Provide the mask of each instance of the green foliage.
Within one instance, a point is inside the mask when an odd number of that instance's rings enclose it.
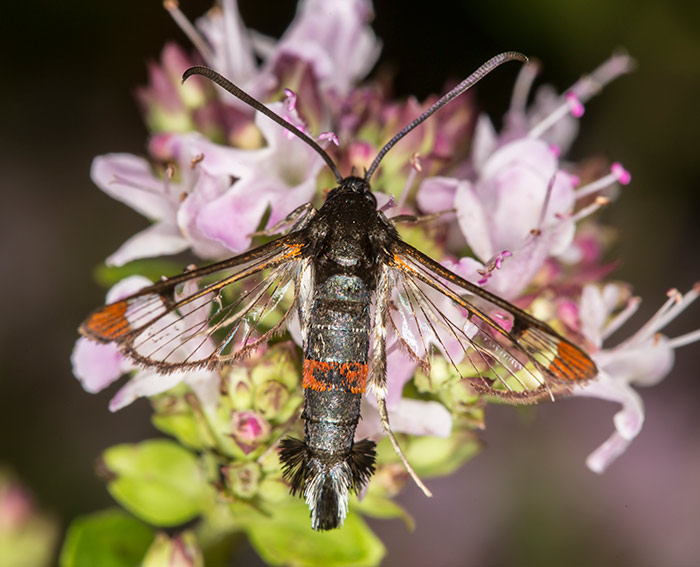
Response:
[[[139,518],[157,526],[174,526],[191,520],[202,512],[206,503],[212,499],[212,493],[196,456],[170,440],[152,440],[136,444],[118,445],[107,450],[103,455],[104,464],[113,477],[108,483],[108,490],[117,501]]]
[[[155,535],[152,529],[123,511],[116,509],[110,509],[76,519],[69,527],[61,553],[59,563],[61,567],[133,567],[140,564]]]
[[[113,266],[99,265],[95,270],[95,280],[101,285],[107,288],[111,287],[128,276],[141,275],[155,282],[159,281],[162,276],[171,276],[182,271],[182,263],[176,262],[170,260],[154,259],[132,261],[123,266]]]
[[[366,495],[360,500],[354,502],[352,508],[368,516],[381,519],[390,519],[397,518],[402,520],[409,531],[415,530],[415,520],[404,508],[387,496],[379,494],[379,490],[375,489],[370,485]]]
[[[294,501],[278,508],[274,516],[267,518],[261,517],[252,522],[245,528],[251,543],[261,557],[270,565],[284,565],[312,567],[371,566],[378,565],[385,554],[385,547],[360,516],[350,511],[342,528],[325,532],[317,532],[310,529],[309,510],[302,501]]]

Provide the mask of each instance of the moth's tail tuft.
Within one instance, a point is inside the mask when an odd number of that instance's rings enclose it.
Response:
[[[287,437],[280,442],[279,454],[282,465],[283,476],[290,485],[290,491],[292,495],[301,495],[303,491],[305,482],[308,472],[308,452],[307,447],[304,441],[291,437]]]
[[[353,444],[350,454],[349,462],[353,483],[352,488],[355,493],[359,492],[364,486],[375,471],[376,447],[375,442],[369,439],[364,439]]]
[[[351,491],[357,493],[364,487],[375,469],[374,463],[376,451],[374,442],[367,439],[355,443],[350,451],[342,454],[311,451],[303,441],[287,437],[280,443],[280,457],[282,464],[284,477],[290,485],[292,495],[302,494],[311,512],[313,530],[330,530],[342,525],[348,510],[348,496]]]

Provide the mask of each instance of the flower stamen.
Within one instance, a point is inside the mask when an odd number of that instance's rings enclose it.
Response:
[[[629,184],[631,180],[631,174],[618,162],[614,162],[611,166],[610,173],[576,190],[575,194],[577,200],[597,192],[610,186],[615,183],[619,183],[625,185]]]
[[[531,128],[526,137],[533,139],[538,138],[569,113],[577,118],[581,117],[585,110],[581,101],[577,95],[569,91],[564,97],[564,102],[561,104],[552,112],[532,128]]]
[[[610,203],[612,201],[608,198],[603,196],[597,196],[593,203],[581,209],[571,216],[571,218],[574,222],[578,222],[584,218],[589,216],[602,207]]]
[[[293,90],[286,88],[284,88],[283,92],[285,96],[285,102],[287,110],[291,112],[295,110],[297,102],[297,97]]]
[[[204,38],[179,8],[179,2],[176,0],[164,0],[163,5],[178,26],[191,42],[207,63],[207,64],[212,65],[214,61],[214,54]]]
[[[700,341],[700,329],[696,330],[688,333],[675,338],[668,341],[668,346],[674,349],[696,342]]]
[[[500,269],[505,258],[512,257],[513,253],[507,250],[504,250],[496,255],[482,268],[477,270],[477,273],[483,277],[477,282],[477,285],[484,286],[491,277],[494,270]]]
[[[631,316],[635,314],[641,302],[641,298],[636,296],[629,299],[623,310],[607,323],[603,329],[601,336],[603,341],[607,339],[625,323],[629,320]]]
[[[322,132],[318,137],[319,141],[325,142],[325,145],[321,144],[324,149],[331,143],[338,147],[339,145],[339,140],[337,135],[331,131],[326,132]]]
[[[655,314],[631,337],[616,348],[617,349],[631,345],[638,344],[651,337],[662,329],[697,299],[700,289],[696,286],[682,296],[677,289],[672,289],[667,292],[668,298]],[[683,341],[691,340],[686,336],[677,338],[684,344],[689,344]]]

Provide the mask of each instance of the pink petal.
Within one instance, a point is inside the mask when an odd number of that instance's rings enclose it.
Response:
[[[477,271],[483,269],[484,264],[471,257],[462,257],[456,263],[448,260],[443,261],[442,264],[451,271],[465,279],[471,282],[476,282],[483,276]]]
[[[111,303],[125,298],[152,284],[153,282],[143,276],[137,275],[132,275],[120,281],[109,290],[106,296],[106,303]]]
[[[157,223],[147,228],[128,239],[120,248],[106,259],[106,264],[110,266],[121,266],[136,259],[174,254],[185,251],[190,245],[173,224]]]
[[[195,394],[202,405],[204,411],[213,411],[218,405],[220,394],[220,377],[216,372],[206,371],[191,371],[185,381]]]
[[[207,63],[238,84],[248,81],[258,71],[250,40],[250,36],[241,19],[237,4],[234,0],[223,0],[221,4],[222,11],[214,11],[197,21],[197,26],[204,35],[214,54],[214,60]]]
[[[603,300],[602,294],[598,287],[593,285],[586,285],[582,291],[580,303],[579,315],[581,323],[581,330],[584,336],[593,344],[600,348],[602,344],[602,332],[608,317],[609,312]]]
[[[95,184],[112,197],[126,204],[148,218],[154,220],[166,219],[174,215],[174,208],[165,193],[163,181],[155,176],[148,161],[130,154],[115,153],[96,157],[92,162],[91,173],[91,178]]]
[[[556,170],[556,160],[547,146],[539,140],[526,140],[514,141],[499,149],[487,162],[481,177],[475,186],[475,191],[492,220],[490,233],[493,247],[497,250],[517,250],[522,244],[533,229],[541,228],[540,221],[548,187]],[[545,219],[545,223],[557,212],[564,213],[568,211],[554,211],[550,205]],[[573,190],[570,196],[571,205],[573,205]]]
[[[455,199],[458,223],[469,245],[477,257],[485,263],[494,255],[495,251],[491,238],[488,219],[482,202],[477,196],[471,183],[464,181],[459,183]]]
[[[498,141],[498,135],[491,121],[487,115],[481,114],[478,118],[476,123],[472,145],[472,163],[477,173],[481,171],[489,156],[496,150]]]
[[[402,396],[403,389],[405,385],[413,376],[416,370],[417,363],[402,352],[398,348],[390,351],[387,355],[387,407],[390,409],[395,408]]]
[[[199,227],[199,216],[202,208],[225,192],[221,188],[221,184],[212,176],[202,173],[194,191],[183,200],[177,212],[177,225],[180,231],[188,240],[194,253],[201,258],[208,258],[219,259],[230,255],[230,250],[218,242],[206,236]]]
[[[565,155],[578,134],[579,128],[579,121],[567,113],[548,129],[540,138],[544,142],[555,145],[560,149],[561,153]],[[560,95],[551,85],[544,85],[536,91],[533,106],[527,111],[530,127],[538,123],[544,118],[556,110],[562,103]]]
[[[600,474],[604,473],[608,466],[626,451],[631,441],[626,439],[615,431],[607,440],[587,457],[586,464],[591,471]]]
[[[225,195],[201,207],[197,220],[197,228],[207,238],[217,242],[234,252],[243,252],[249,248],[251,241],[250,234],[256,231],[269,202],[268,189],[261,184],[257,186],[240,179]]]
[[[392,408],[388,408],[389,420],[392,431],[396,433],[404,433],[423,436],[427,435],[446,438],[451,434],[452,424],[452,416],[446,408],[438,402],[401,398]],[[383,436],[383,431],[374,396],[363,397],[361,409],[362,418],[356,430],[356,439],[369,438],[377,439]]]
[[[372,13],[371,3],[367,0],[308,0],[300,5],[298,14],[280,41],[278,49],[277,57],[291,53],[312,64],[316,75],[323,86],[337,91],[342,94],[348,92],[352,86],[369,72],[378,58],[381,47],[368,23]]]
[[[670,371],[674,363],[675,355],[674,350],[668,346],[668,339],[662,336],[656,336],[633,347],[607,350],[595,354],[596,363],[617,380],[624,382],[641,386],[650,386],[659,383]]]
[[[158,374],[154,372],[139,372],[124,386],[119,390],[111,400],[109,404],[110,411],[115,412],[127,406],[140,397],[144,397],[156,395],[164,392],[176,386],[186,378],[187,374],[182,372],[176,372],[166,375]]]
[[[628,383],[617,376],[608,372],[607,368],[599,373],[597,380],[590,383],[581,389],[573,391],[575,395],[598,398],[620,403],[623,407],[614,417],[616,432],[600,447],[587,458],[587,465],[595,472],[603,472],[612,461],[622,454],[629,444],[638,434],[642,427],[644,420],[644,408],[641,398],[637,393]],[[598,354],[594,355],[594,359],[601,369],[603,365]]]
[[[431,177],[422,182],[416,197],[418,206],[421,211],[428,214],[448,210],[454,207],[457,190],[460,181],[454,178],[442,177]]]
[[[439,402],[402,398],[389,416],[392,429],[398,432],[414,435],[424,436],[426,435],[445,438],[450,436],[452,429],[452,417],[449,411]]]
[[[85,390],[91,393],[96,393],[104,389],[124,374],[123,364],[124,359],[118,348],[114,343],[104,344],[89,340],[82,337],[77,340],[71,356],[71,361],[74,375],[78,378]]]
[[[550,254],[552,240],[554,236],[550,230],[537,235],[530,235],[524,244],[517,250],[513,251],[512,256],[505,259],[500,269],[492,272],[491,277],[485,286],[488,290],[508,300],[516,298],[529,284],[543,265]]]
[[[294,187],[289,188],[285,188],[272,195],[269,201],[271,209],[267,225],[269,227],[273,226],[278,222],[282,220],[290,213],[302,205],[312,200],[316,189],[316,180],[312,177]]]

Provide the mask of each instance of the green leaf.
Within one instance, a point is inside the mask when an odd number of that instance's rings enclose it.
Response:
[[[358,514],[350,512],[341,528],[322,532],[312,531],[309,511],[303,501],[277,507],[273,517],[253,521],[246,528],[251,543],[261,557],[270,565],[283,565],[313,567],[336,567],[357,566],[368,567],[379,565],[386,551],[384,546]]]
[[[364,514],[375,518],[386,519],[400,518],[404,523],[409,531],[415,530],[415,520],[405,509],[390,498],[372,492],[372,486],[370,488],[362,500],[358,500],[353,503],[353,509],[358,511]]]
[[[405,453],[408,460],[412,465],[418,475],[427,477],[447,475],[455,471],[464,463],[473,457],[480,451],[482,444],[470,431],[456,431],[448,439],[427,436],[417,437],[412,437]]]
[[[158,526],[174,526],[190,520],[201,513],[212,497],[212,492],[196,457],[190,452],[169,440],[151,440],[136,444],[118,445],[107,450],[103,455],[105,465],[115,478],[108,483],[108,490],[116,500],[139,518]]]
[[[154,530],[120,509],[110,509],[76,519],[69,527],[59,560],[60,567],[133,567],[140,564],[143,557],[154,538]]]
[[[185,446],[196,450],[203,448],[196,423],[193,415],[182,412],[178,413],[166,414],[154,414],[151,419],[152,423],[157,429],[166,434],[176,438],[179,442]]]
[[[134,261],[122,266],[116,267],[112,266],[100,265],[95,269],[95,278],[98,283],[105,287],[111,287],[124,278],[134,275],[141,275],[155,282],[159,281],[162,275],[172,276],[181,272],[183,267],[182,263],[175,262],[171,260],[148,259]]]

